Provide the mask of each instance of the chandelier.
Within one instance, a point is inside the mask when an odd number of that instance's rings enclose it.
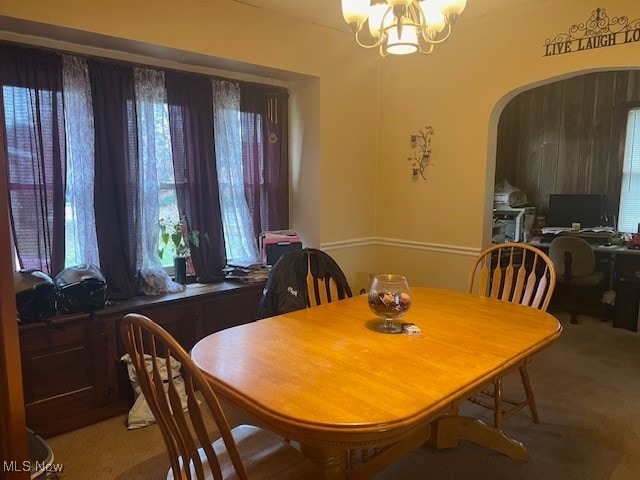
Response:
[[[358,45],[365,48],[379,48],[381,56],[417,53],[428,54],[432,52],[435,44],[445,41],[451,33],[452,27],[466,6],[466,0],[371,0],[342,0],[343,17],[354,33]],[[368,34],[363,35],[365,21],[368,23]]]

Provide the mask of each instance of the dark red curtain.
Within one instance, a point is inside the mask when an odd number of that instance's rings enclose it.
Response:
[[[137,148],[137,134],[134,79],[132,67],[91,60],[88,63],[94,115],[95,143],[95,187],[94,198],[96,214],[96,228],[101,270],[107,281],[110,298],[126,298],[135,295],[136,253],[137,196],[139,192],[139,170]]]
[[[190,249],[198,281],[205,283],[223,280],[222,270],[226,264],[226,260],[215,155],[212,104],[212,85],[209,77],[171,72],[166,72],[165,80],[169,110],[169,117],[178,207],[181,215],[186,215],[190,228],[208,234],[210,242],[201,242],[199,247]]]
[[[7,160],[7,172],[12,229],[20,267],[26,269],[39,269],[53,276],[64,268],[65,248],[64,244],[65,186],[65,146],[62,83],[62,58],[55,53],[10,45],[0,45],[0,84],[3,94],[0,98],[0,112],[5,141],[2,146]]]
[[[0,46],[0,111],[4,142],[1,146],[6,154],[12,229],[21,268],[38,268],[54,276],[65,267],[65,142],[62,85],[62,56],[58,53],[5,44]],[[131,65],[93,59],[88,61],[95,130],[95,193],[96,227],[101,269],[108,282],[110,299],[134,296],[137,259],[135,235],[138,216],[139,174],[134,76]],[[215,155],[211,77],[168,70],[166,79],[178,206],[181,215],[186,215],[190,228],[207,234],[210,240],[191,250],[193,263],[200,282],[213,282],[223,278],[222,271],[226,263]],[[288,228],[287,91],[283,88],[240,82],[244,181],[247,200],[256,232]]]
[[[258,234],[263,231],[284,229],[288,228],[289,217],[288,200],[288,140],[287,136],[288,128],[287,120],[288,96],[286,89],[270,86],[240,82],[241,100],[241,115],[243,168],[245,195],[253,221],[254,231]]]

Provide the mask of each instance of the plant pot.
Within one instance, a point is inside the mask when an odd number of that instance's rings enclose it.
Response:
[[[186,257],[174,257],[174,281],[185,286],[187,282],[186,265]]]

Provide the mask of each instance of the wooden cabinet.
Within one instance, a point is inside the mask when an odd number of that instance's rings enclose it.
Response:
[[[202,336],[198,334],[199,329],[198,325],[201,307],[200,302],[172,302],[167,304],[132,310],[132,312],[140,313],[148,317],[163,328],[176,339],[178,343],[188,351],[192,348],[196,341]],[[123,349],[121,353],[125,353]]]
[[[70,430],[91,422],[94,415],[102,416],[120,413],[125,405],[118,405],[114,384],[116,366],[109,361],[110,344],[114,334],[113,322],[89,319],[82,316],[57,325],[57,329],[41,324],[28,326],[20,330],[20,340],[27,425],[43,436],[50,436],[62,431]]]
[[[206,336],[210,334],[224,329],[243,324],[256,319],[258,303],[261,296],[264,285],[253,285],[250,290],[243,291],[237,290],[233,290],[227,291],[215,296],[212,296],[202,302],[202,323],[203,329],[202,336]]]
[[[49,437],[126,412],[131,405],[132,395],[125,368],[119,358],[125,353],[118,328],[120,319],[126,313],[134,312],[146,315],[163,327],[186,349],[190,350],[200,338],[213,332],[255,320],[263,285],[245,285],[226,283],[209,285],[189,285],[185,292],[157,297],[142,297],[109,306],[93,315],[61,315],[53,318],[51,327],[41,323],[20,326],[20,342],[27,424],[33,430],[44,437]]]

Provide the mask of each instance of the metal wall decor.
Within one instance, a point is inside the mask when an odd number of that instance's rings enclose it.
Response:
[[[425,170],[427,166],[434,165],[431,160],[431,137],[434,132],[433,128],[430,126],[426,126],[425,128],[420,130],[417,134],[410,135],[410,146],[412,150],[408,160],[412,162],[412,174],[414,179],[417,179],[420,175],[425,181],[426,179]]]
[[[279,112],[278,98],[277,94],[267,94],[267,99],[268,103],[267,108],[267,116],[269,123],[277,125],[278,123],[278,110]],[[269,143],[274,144],[278,141],[278,137],[275,132],[271,132],[268,136]]]
[[[552,38],[548,38],[545,42],[544,56],[551,56],[630,43],[640,42],[640,18],[630,21],[627,16],[609,17],[604,8],[597,8],[585,22],[572,25],[567,33],[560,33]]]
[[[277,95],[271,94],[267,94],[267,103],[268,101],[267,109],[267,115],[268,119],[271,123],[278,124],[278,99]]]

